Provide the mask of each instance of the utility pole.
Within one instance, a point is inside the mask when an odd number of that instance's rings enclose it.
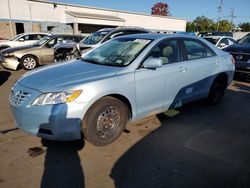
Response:
[[[231,17],[230,30],[233,31],[233,19],[237,16],[234,16],[234,8],[232,8],[231,13]]]
[[[8,0],[8,4],[9,16],[9,21],[11,34],[11,38],[13,38],[13,30],[12,25],[11,12],[10,4],[10,0]]]
[[[216,9],[218,9],[218,14],[217,25],[217,29],[215,30],[219,31],[219,24],[221,16],[223,3],[223,0],[220,0],[220,6]]]

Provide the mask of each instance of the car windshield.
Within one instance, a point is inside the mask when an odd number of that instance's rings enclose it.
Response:
[[[24,34],[19,34],[14,37],[15,38],[10,39],[10,41],[14,41],[18,38]]]
[[[36,46],[40,46],[44,44],[49,40],[52,38],[48,36],[46,36],[44,37],[32,45]]]
[[[104,38],[110,31],[97,31],[99,32],[95,32],[90,35],[81,41],[82,43],[88,45],[92,45],[96,44]]]
[[[243,44],[250,44],[250,35],[247,35],[245,36],[241,39],[238,41],[238,43]]]
[[[206,40],[215,45],[217,44],[215,43],[217,43],[219,39],[211,38],[203,38]]]
[[[95,49],[86,55],[83,59],[83,61],[91,63],[104,65],[113,66],[118,66],[122,67],[127,65],[131,63],[140,53],[140,52],[152,41],[148,39],[130,38],[119,38],[110,41]]]

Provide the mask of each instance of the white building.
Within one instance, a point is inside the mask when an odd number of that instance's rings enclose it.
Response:
[[[91,7],[69,4],[53,2],[42,0],[0,0],[0,38],[8,38],[14,35],[24,32],[39,31],[47,32],[49,31],[57,33],[90,33],[105,27],[126,26],[136,26],[145,28],[156,32],[167,33],[175,31],[186,31],[186,20],[172,17],[170,16],[154,16],[140,13],[136,13]],[[10,26],[10,25],[12,25],[12,30]]]

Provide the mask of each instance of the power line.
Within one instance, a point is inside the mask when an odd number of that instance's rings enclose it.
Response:
[[[233,20],[236,16],[234,14],[234,8],[232,8],[231,13],[231,21],[230,26],[232,32],[233,29]]]
[[[218,13],[217,26],[217,32],[219,29],[219,24],[221,17],[222,12],[223,0],[220,0],[220,6],[216,9],[218,9]]]

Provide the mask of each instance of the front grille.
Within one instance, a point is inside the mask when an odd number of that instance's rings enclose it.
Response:
[[[16,90],[13,88],[12,88],[9,100],[10,100],[10,103],[15,106],[19,106],[23,104],[23,102],[29,98],[30,94],[26,92],[22,91]]]
[[[239,61],[243,62],[247,62],[250,58],[250,54],[248,53],[243,53],[229,52],[232,56],[233,55],[234,58],[236,62]]]

